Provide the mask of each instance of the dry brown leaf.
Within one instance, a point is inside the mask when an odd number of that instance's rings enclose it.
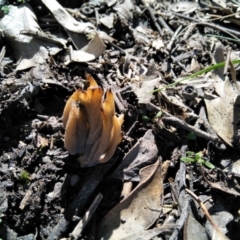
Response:
[[[88,62],[93,60],[103,54],[106,48],[105,44],[103,42],[99,36],[98,33],[95,33],[93,39],[88,43],[82,49],[78,50],[74,50],[70,48],[69,47],[69,51],[66,52],[63,60],[65,65],[67,65],[72,62]]]
[[[47,1],[49,0],[41,0],[52,13],[55,18],[64,28],[73,32],[80,33],[87,33],[91,30],[95,28],[94,27],[91,23],[86,23],[80,22],[75,19],[55,0]]]
[[[238,101],[239,103],[238,91],[235,85],[231,84],[228,79],[224,82],[217,82],[218,88],[222,87],[221,93],[220,97],[215,99],[209,100],[205,99],[207,109],[208,117],[210,123],[215,132],[228,144],[232,146],[234,138],[238,137],[237,136],[237,124],[239,120],[240,111]]]
[[[208,240],[208,237],[204,228],[193,216],[189,215],[188,216],[186,223],[185,221],[184,230],[184,240],[191,240],[198,236],[198,240]]]
[[[122,161],[111,175],[112,178],[117,178],[126,181],[131,181],[138,182],[140,181],[139,174],[140,169],[141,169],[146,166],[153,164],[157,160],[158,156],[158,149],[157,145],[155,141],[155,137],[153,133],[153,130],[149,129],[144,135],[143,137],[138,140],[138,141],[124,157]]]
[[[158,160],[155,164],[145,167],[140,171],[141,181],[138,186],[134,189],[130,195],[129,195],[109,212],[100,223],[98,234],[98,239],[107,239],[111,240],[116,239],[128,239],[128,236],[132,235],[132,234],[146,230],[155,222],[161,212],[161,204],[160,200],[163,193],[163,180],[165,176],[167,170],[166,166],[162,170],[161,166],[161,162]],[[166,164],[169,166],[169,163]]]
[[[3,17],[0,21],[0,27],[6,40],[10,45],[13,50],[13,53],[19,64],[15,70],[22,70],[36,66],[39,64],[45,64],[46,60],[49,56],[49,51],[51,54],[55,54],[61,50],[58,46],[59,45],[51,42],[41,41],[36,39],[32,37],[21,34],[21,31],[29,31],[37,33],[43,33],[39,26],[36,19],[37,19],[31,8],[29,4],[26,3],[17,7],[15,6],[9,6],[9,13]]]
[[[236,140],[238,140],[238,124],[240,116],[240,104],[239,106],[240,99],[239,92],[238,88],[239,88],[238,84],[236,80],[236,73],[233,66],[232,67],[230,63],[232,77],[234,81],[234,84],[231,83],[229,79],[224,80],[224,69],[220,68],[213,71],[212,77],[215,81],[214,84],[214,88],[219,97],[212,99],[206,99],[205,97],[205,102],[207,109],[208,118],[211,125],[214,130],[228,145],[232,146],[236,144]],[[219,41],[216,45],[215,50],[213,54],[213,63],[218,63],[224,61],[224,53],[223,46]]]

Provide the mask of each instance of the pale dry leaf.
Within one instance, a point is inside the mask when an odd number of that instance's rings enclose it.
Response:
[[[237,132],[237,124],[239,120],[240,115],[240,111],[238,91],[235,85],[231,84],[228,79],[224,82],[217,82],[219,91],[221,93],[220,97],[215,99],[209,100],[205,99],[206,106],[207,108],[208,118],[211,125],[214,130],[228,145],[233,146],[233,142],[237,137],[238,133]],[[220,85],[222,88],[220,91]]]
[[[147,70],[141,77],[139,82],[133,82],[131,85],[133,90],[137,96],[140,104],[146,104],[150,103],[153,94],[152,92],[156,86],[157,88],[159,84],[159,83],[162,79],[162,78],[158,72],[157,67],[154,63],[152,63]]]
[[[112,178],[116,178],[127,181],[134,181],[139,182],[140,180],[139,173],[140,169],[148,165],[152,164],[157,160],[158,154],[158,148],[155,141],[155,137],[153,133],[153,130],[148,130],[144,135],[143,137],[138,140],[138,141],[130,150],[124,157],[123,159],[116,169],[111,175]]]
[[[121,202],[111,210],[104,218],[101,222],[99,228],[98,235],[98,239],[106,239],[110,240],[119,239],[125,239],[132,234],[146,230],[154,223],[159,216],[161,212],[161,206],[160,199],[163,192],[163,180],[161,168],[161,162],[157,161],[155,164],[145,167],[140,171],[141,181],[137,187]]]
[[[55,0],[50,0],[52,1],[46,0],[42,0],[42,1],[51,12],[60,25],[61,25],[66,29],[73,32],[78,33],[90,33],[88,32],[94,29],[94,26],[90,23],[86,23],[80,22],[76,20]]]
[[[190,215],[189,214],[186,222],[184,226],[184,233],[185,239],[183,240],[191,240],[195,238],[195,236],[198,236],[198,240],[208,240],[208,237],[204,228],[195,218]]]
[[[98,33],[95,33],[94,37],[85,47],[80,50],[73,50],[70,48],[69,47],[69,51],[65,53],[64,60],[64,64],[67,65],[72,62],[87,62],[91,61],[95,59],[103,54],[106,48],[105,44],[103,42],[99,36]]]
[[[204,98],[207,109],[208,118],[210,123],[212,127],[219,137],[221,137],[228,145],[233,146],[238,138],[238,123],[240,115],[240,104],[239,106],[240,98],[238,89],[239,87],[238,82],[237,84],[234,74],[233,66],[230,67],[232,68],[231,72],[233,75],[233,79],[235,79],[235,83],[231,84],[230,80],[228,79],[224,81],[224,68],[215,69],[212,73],[212,78],[214,82],[213,86],[215,91],[218,95],[218,97],[211,99]],[[213,55],[213,63],[216,64],[224,61],[224,50],[223,45],[219,42],[217,42],[215,48]]]
[[[3,32],[5,38],[13,50],[13,53],[16,59],[19,63],[16,70],[22,70],[36,66],[39,64],[45,64],[48,58],[49,50],[48,49],[55,48],[55,53],[61,50],[56,44],[48,42],[42,42],[32,37],[21,34],[21,31],[42,32],[36,20],[36,17],[31,8],[29,4],[26,3],[19,6],[9,6],[9,13],[3,17],[0,21],[0,27]]]
[[[169,9],[172,11],[177,12],[181,12],[185,14],[187,14],[195,11],[198,6],[198,3],[196,2],[182,1],[180,1],[169,5]]]

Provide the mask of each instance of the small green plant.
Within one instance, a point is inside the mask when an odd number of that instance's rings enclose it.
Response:
[[[151,121],[152,119],[145,115],[143,115],[142,118],[142,120],[147,121]]]
[[[240,42],[238,39],[231,38],[217,35],[209,34],[204,35],[206,36],[216,38],[230,40],[228,41]]]
[[[26,171],[22,171],[19,178],[21,182],[22,181],[24,183],[28,183],[30,180],[30,174]]]
[[[154,118],[154,119],[159,118],[163,115],[163,112],[160,110],[156,115]]]
[[[165,89],[173,87],[182,82],[187,80],[194,79],[196,77],[213,70],[221,68],[225,66],[226,62],[221,62],[216,64],[215,64],[205,68],[189,76],[183,78],[174,82],[175,83],[168,84],[167,86],[160,88],[157,89],[149,93],[153,93],[164,90]],[[231,61],[233,65],[238,64],[240,63],[240,59],[236,59]]]
[[[191,132],[187,134],[186,138],[189,140],[195,140],[196,138],[196,136],[194,132]]]
[[[9,7],[10,6],[5,5],[1,7],[1,10],[5,13],[3,14],[8,14],[10,10]]]
[[[163,112],[161,110],[152,118],[151,118],[145,115],[142,115],[142,120],[150,122],[151,121],[153,121],[159,118],[163,115]]]
[[[215,168],[215,166],[203,158],[203,153],[201,151],[197,153],[195,153],[191,151],[187,151],[186,153],[186,157],[181,157],[180,160],[186,163],[197,163],[201,165],[205,165],[207,167],[211,169]]]

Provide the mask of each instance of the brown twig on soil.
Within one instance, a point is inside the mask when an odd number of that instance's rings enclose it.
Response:
[[[221,237],[222,240],[227,239],[225,240],[230,239],[226,237],[218,227],[216,223],[214,222],[207,209],[203,203],[198,197],[198,196],[193,193],[193,192],[188,189],[185,189],[186,192],[195,200],[196,200],[204,213],[206,217],[209,221],[212,226],[217,233],[218,233],[219,237]]]
[[[137,121],[136,120],[125,135],[126,136],[128,136],[128,138],[131,134],[133,130],[136,130],[134,129],[138,126],[139,122]]]
[[[165,21],[162,16],[159,16],[158,19],[157,19],[160,24],[166,29],[167,29],[167,30],[172,36],[174,33],[167,23]]]
[[[91,205],[88,210],[83,217],[79,222],[70,235],[71,239],[76,240],[80,237],[83,230],[88,223],[91,219],[97,208],[101,201],[103,197],[101,193],[99,193],[95,198],[92,204]]]
[[[146,2],[144,1],[146,0],[141,0],[142,3],[147,10],[152,21],[154,25],[162,37],[163,32],[162,31],[162,30],[157,21],[157,18],[153,15],[155,14],[152,8],[150,8]]]
[[[185,67],[184,64],[183,65],[180,61],[176,61],[174,57],[171,55],[171,59],[172,59],[174,63],[175,60],[175,63],[179,66],[186,72],[187,72]]]
[[[178,35],[182,29],[183,26],[181,24],[175,32],[167,46],[167,50],[170,51],[172,48],[173,44],[177,38]]]
[[[196,19],[174,12],[170,12],[176,16],[183,18],[192,22],[197,22],[195,23],[196,25],[194,26],[204,26],[208,27],[213,28],[222,32],[240,41],[240,39],[234,35],[240,36],[240,32],[234,31],[234,30],[219,26],[211,23],[205,22],[199,22],[201,21]],[[238,44],[240,44],[239,41]]]
[[[176,63],[183,60],[191,58],[195,55],[194,49],[193,51],[185,53],[182,54],[175,57],[173,56],[171,56],[171,60],[172,59],[174,63]]]
[[[189,36],[195,28],[195,24],[190,24],[187,28],[187,29],[184,34],[182,40],[185,41],[189,38]]]
[[[205,132],[201,130],[196,128],[197,127],[192,126],[181,120],[176,117],[172,116],[171,117],[167,116],[168,117],[163,117],[162,120],[164,123],[171,124],[175,126],[178,126],[184,129],[194,133],[198,136],[214,142],[216,142],[220,139],[217,137],[212,135]]]

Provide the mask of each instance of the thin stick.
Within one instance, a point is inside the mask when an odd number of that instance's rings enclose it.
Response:
[[[222,240],[227,239],[225,240],[230,239],[226,237],[218,227],[215,222],[214,222],[207,209],[203,203],[193,192],[188,189],[185,189],[186,192],[195,200],[196,200],[204,213],[206,217],[209,221],[210,223],[221,238]]]
[[[168,33],[169,32],[172,36],[174,33],[167,23],[165,21],[162,16],[159,16],[158,19],[158,21],[162,26],[163,27],[166,29],[167,29]]]
[[[79,239],[84,228],[91,219],[97,208],[103,197],[101,193],[99,193],[95,198],[89,209],[85,214],[84,216],[79,222],[73,231],[70,235],[71,239],[75,240]]]
[[[175,32],[174,35],[173,35],[171,40],[167,46],[167,50],[171,50],[172,48],[172,46],[176,39],[178,35],[182,29],[182,25],[181,24]]]
[[[154,15],[154,12],[152,8],[150,8],[148,2],[147,4],[145,0],[141,0],[142,3],[147,10],[152,21],[156,28],[160,34],[161,36],[163,32],[162,31],[162,30],[157,21],[157,19]]]
[[[164,123],[173,124],[171,125],[180,126],[182,128],[191,132],[193,132],[198,136],[214,142],[218,141],[219,140],[218,137],[214,136],[211,135],[201,130],[194,127],[179,119],[176,117],[172,116],[170,117],[163,117],[162,119]]]
[[[208,27],[213,28],[222,32],[234,38],[235,39],[239,40],[240,39],[235,36],[235,35],[240,36],[240,32],[238,32],[233,30],[218,26],[218,25],[213,24],[205,22],[200,22],[200,21],[195,19],[178,13],[172,12],[171,13],[179,17],[186,19],[190,21],[196,22],[196,25],[200,25]],[[239,42],[238,44],[240,44]]]

